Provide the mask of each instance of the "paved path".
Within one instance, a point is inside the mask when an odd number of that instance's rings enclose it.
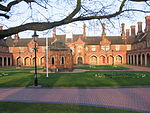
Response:
[[[146,88],[142,87],[144,88],[0,88],[0,101],[8,101],[27,102],[37,102],[56,103],[76,104],[92,105],[97,106],[111,107],[115,108],[128,109],[140,111],[142,111],[145,113],[150,113],[150,87]]]

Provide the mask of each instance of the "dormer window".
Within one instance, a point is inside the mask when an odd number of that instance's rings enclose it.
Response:
[[[96,51],[96,47],[94,46],[93,45],[91,50],[94,51],[92,52]]]
[[[101,48],[102,50],[107,51],[111,48],[110,47],[109,45],[102,45]]]
[[[78,49],[78,53],[80,53],[82,50],[82,46],[80,46],[76,49]]]

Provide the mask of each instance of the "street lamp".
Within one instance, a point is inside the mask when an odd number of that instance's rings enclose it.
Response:
[[[113,50],[112,51],[112,67],[114,65],[114,61]]]
[[[38,36],[36,33],[36,31],[34,31],[34,35],[33,33],[32,37],[34,41],[34,45],[35,59],[34,60],[35,68],[34,81],[34,86],[38,86],[37,72],[37,66],[36,62],[37,64],[36,60],[36,56],[37,48],[36,44]]]

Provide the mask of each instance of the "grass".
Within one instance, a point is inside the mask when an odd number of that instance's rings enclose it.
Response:
[[[22,67],[12,67],[4,68],[0,68],[0,71],[13,71],[20,70],[18,71],[30,70],[34,70],[34,66],[24,66]],[[38,71],[39,70],[43,69],[43,67],[37,67]]]
[[[98,72],[90,71],[92,72],[74,73],[50,73],[48,79],[44,73],[38,73],[38,80],[40,85],[42,85],[42,87],[90,87],[117,86],[139,86],[150,85],[150,81],[149,83],[150,77],[150,72],[140,72],[128,71],[124,72],[120,71],[106,72]],[[8,72],[6,73],[0,73],[0,87],[24,87],[31,86],[33,83],[33,79],[34,73],[24,72]]]
[[[77,66],[73,68],[75,69],[79,69],[92,70],[121,70],[130,69],[130,68],[119,66],[103,65],[99,66]]]
[[[75,105],[61,104],[57,104],[41,103],[28,103],[12,102],[0,102],[0,112],[3,113],[140,113],[138,112],[126,110],[117,109],[109,108],[99,107],[91,106]]]

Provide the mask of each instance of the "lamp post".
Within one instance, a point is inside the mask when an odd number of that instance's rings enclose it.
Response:
[[[114,65],[114,61],[113,50],[112,51],[112,67]]]
[[[34,60],[35,68],[34,81],[34,86],[38,86],[37,72],[37,66],[36,62],[37,64],[36,60],[36,56],[37,48],[36,44],[38,36],[36,33],[36,31],[34,31],[34,35],[33,33],[32,37],[34,41],[34,45],[35,59]]]

